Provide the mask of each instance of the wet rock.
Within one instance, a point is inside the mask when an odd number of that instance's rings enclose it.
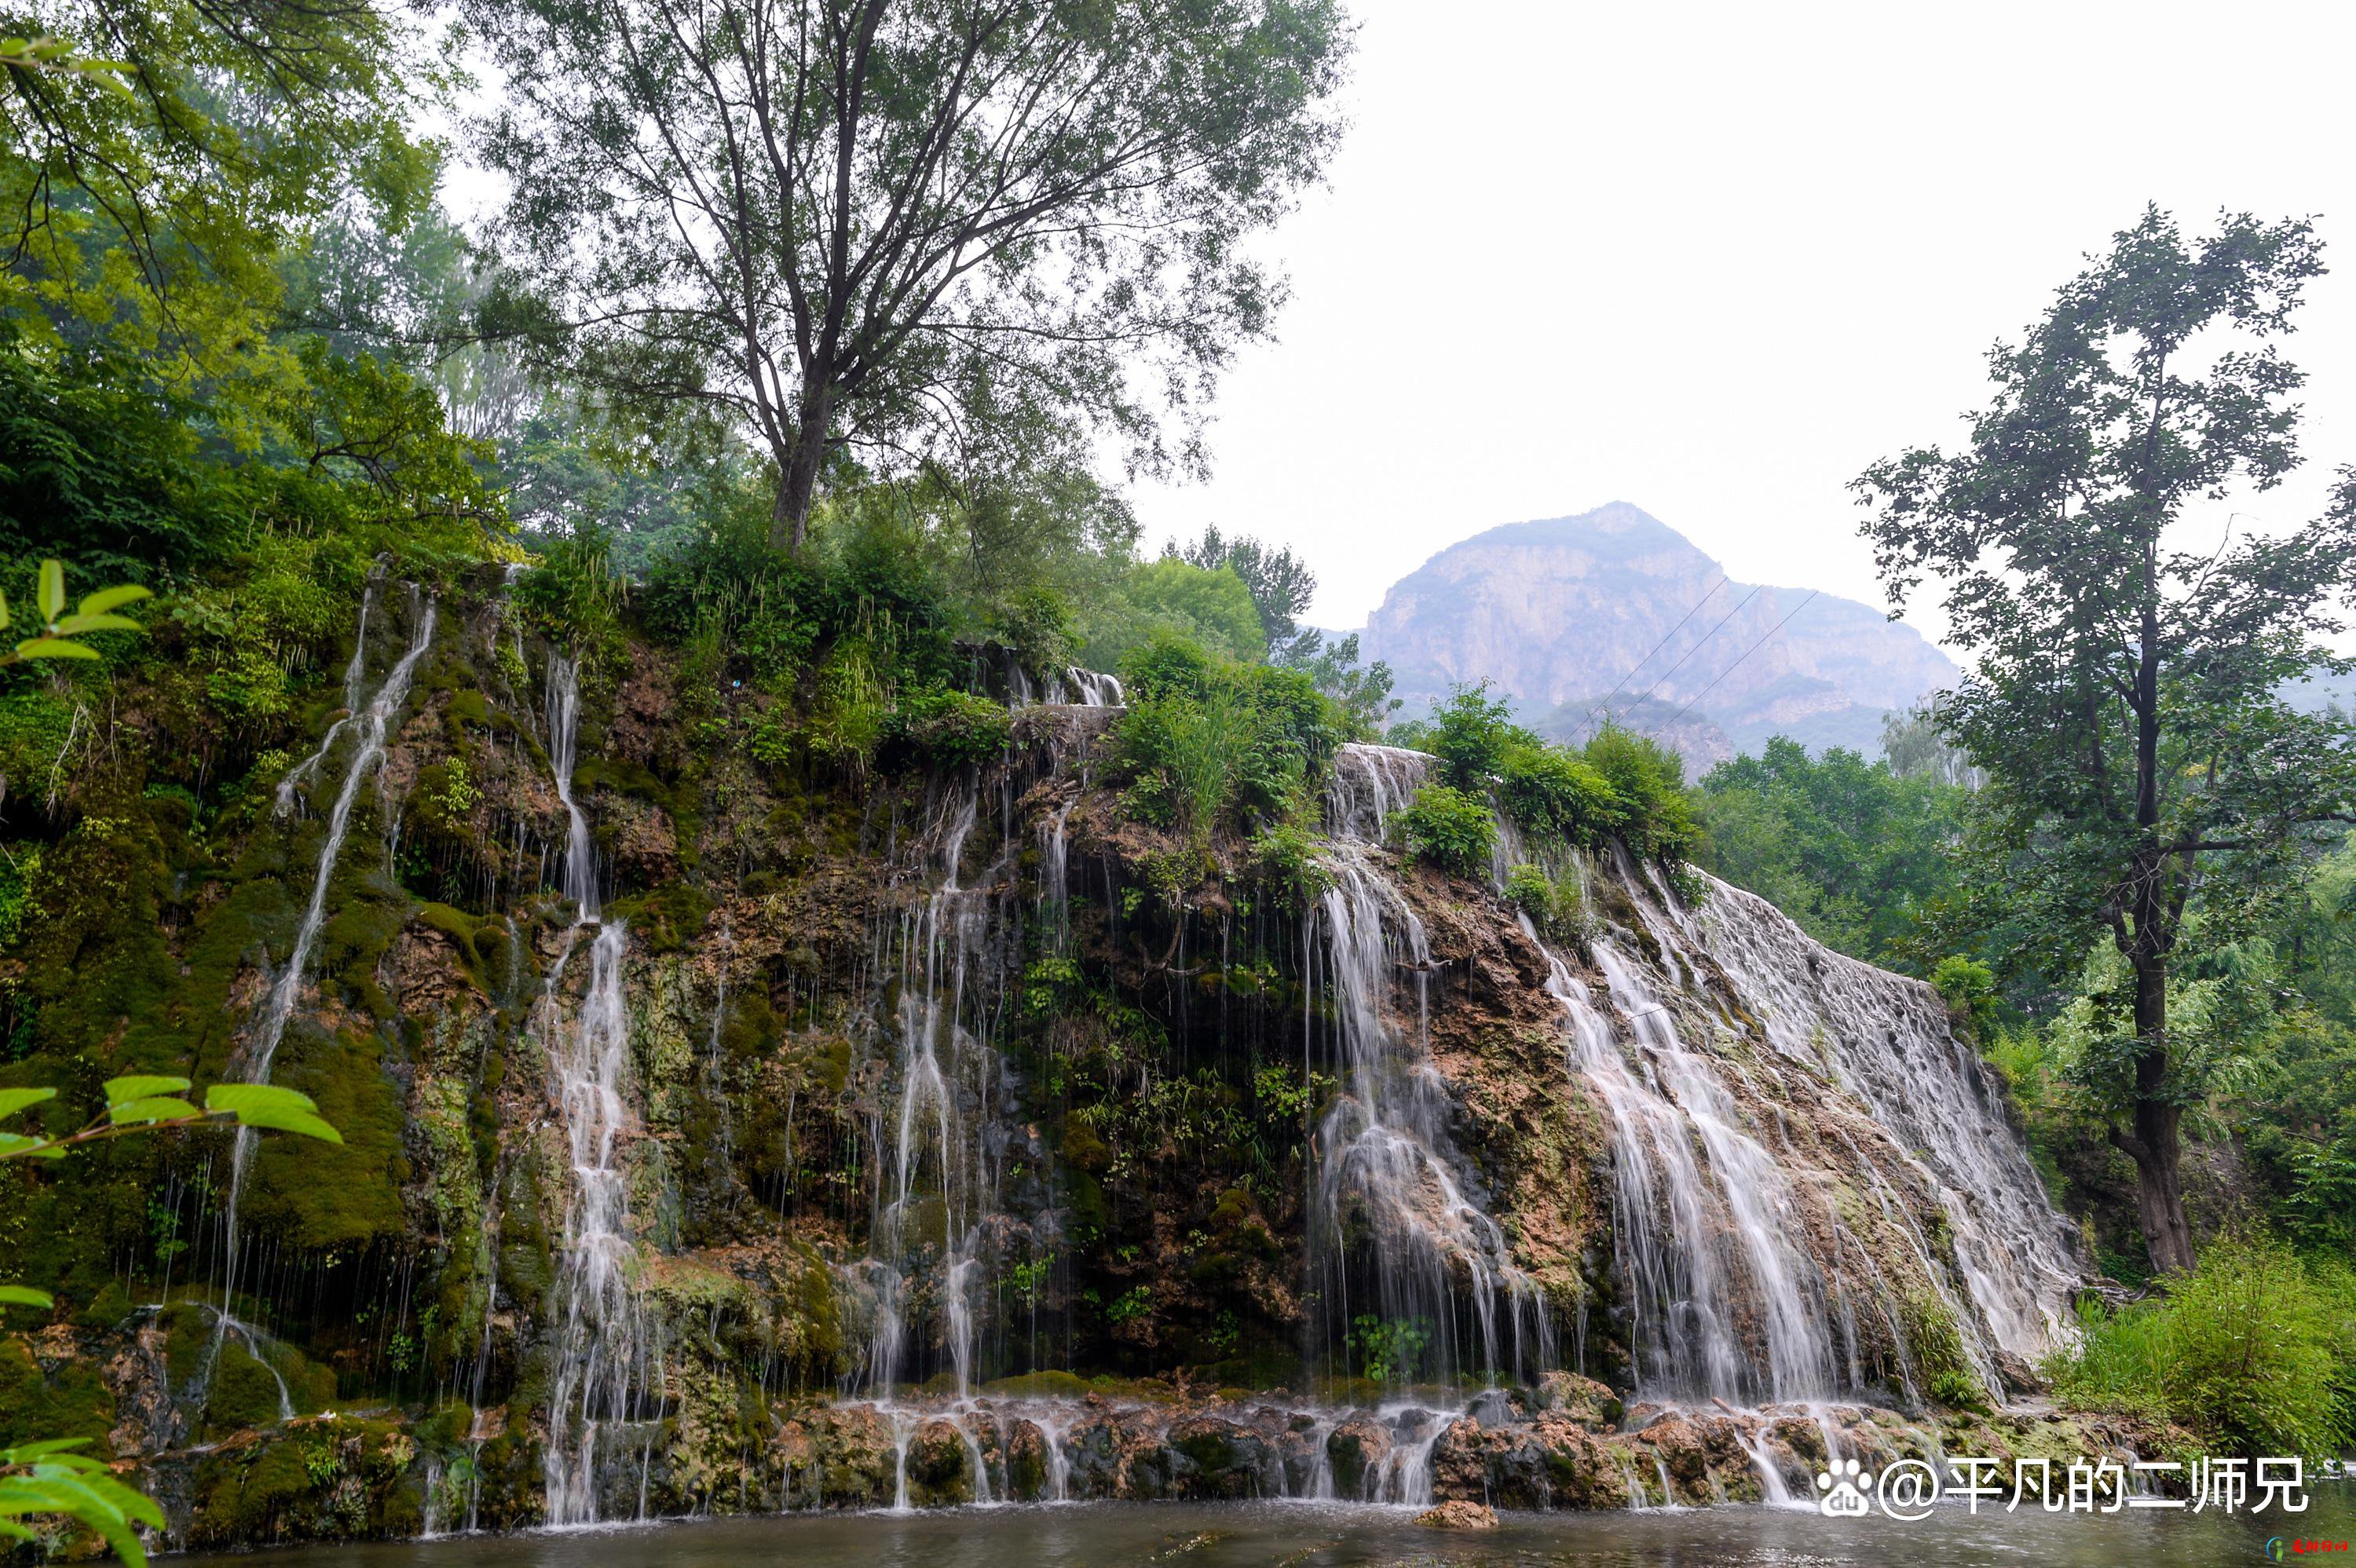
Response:
[[[1007,1499],[1017,1501],[1044,1501],[1052,1497],[1053,1461],[1048,1450],[1049,1437],[1035,1421],[1017,1418],[1007,1422],[1004,1454],[1004,1483]]]
[[[917,1506],[945,1506],[974,1501],[973,1456],[967,1435],[947,1418],[935,1417],[923,1422],[909,1440],[905,1463],[910,1502]]]
[[[1483,1505],[1463,1500],[1455,1500],[1440,1504],[1417,1516],[1414,1521],[1419,1526],[1445,1530],[1464,1531],[1494,1530],[1500,1524],[1494,1510]]]
[[[1999,1349],[1993,1354],[1996,1367],[2006,1393],[2016,1398],[2034,1397],[2047,1392],[2049,1386],[2026,1360],[2015,1353]]]
[[[1535,1410],[1558,1413],[1590,1432],[1608,1432],[1623,1415],[1623,1403],[1603,1383],[1569,1371],[1544,1372],[1532,1392]]]
[[[1327,1439],[1327,1456],[1336,1497],[1356,1498],[1367,1495],[1370,1476],[1376,1474],[1394,1445],[1391,1428],[1371,1415],[1360,1413],[1338,1424]]]

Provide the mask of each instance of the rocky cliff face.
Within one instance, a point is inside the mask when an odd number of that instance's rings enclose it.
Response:
[[[1826,1452],[2004,1451],[2125,1439],[1985,1418],[2062,1327],[2077,1261],[1987,1077],[1928,989],[1829,954],[1751,896],[1612,857],[1556,869],[1586,886],[1581,908],[1542,933],[1481,884],[1403,864],[1387,831],[1423,759],[1355,747],[1333,760],[1325,831],[1301,857],[1218,842],[1210,867],[1126,814],[1104,759],[1116,707],[1030,702],[988,761],[830,778],[767,745],[767,702],[676,654],[626,641],[587,660],[526,640],[488,575],[439,596],[378,583],[308,755],[266,754],[218,807],[163,783],[188,742],[163,689],[125,703],[71,797],[9,967],[21,1078],[91,1088],[128,1071],[270,1078],[314,1095],[344,1145],[187,1136],[105,1146],[73,1171],[10,1180],[5,1233],[64,1304],[4,1341],[6,1433],[99,1438],[168,1501],[177,1543],[206,1545],[728,1510],[1043,1498],[1306,1495],[1595,1507],[1777,1495]]]
[[[1577,517],[1499,527],[1450,548],[1394,586],[1365,629],[1365,654],[1391,664],[1410,712],[1460,683],[1490,678],[1547,731],[1576,741],[1608,705],[1624,722],[1677,748],[1691,763],[1705,765],[1783,732],[1813,743],[1874,747],[1882,711],[1904,708],[1956,679],[1954,666],[1911,628],[1890,623],[1869,606],[1798,589],[1756,588],[1729,581],[1720,565],[1640,508],[1619,502]]]

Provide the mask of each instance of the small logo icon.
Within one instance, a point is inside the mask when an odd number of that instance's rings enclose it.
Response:
[[[2286,1544],[2282,1537],[2269,1538],[2265,1545],[2265,1553],[2270,1561],[2280,1562],[2286,1561],[2289,1553]]]
[[[1845,1518],[1864,1518],[1871,1511],[1868,1493],[1875,1478],[1855,1459],[1833,1461],[1827,1470],[1817,1474],[1815,1485],[1823,1495],[1818,1505],[1820,1513],[1827,1517]]]

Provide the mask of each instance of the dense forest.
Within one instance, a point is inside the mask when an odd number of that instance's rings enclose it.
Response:
[[[2203,498],[2293,466],[2297,375],[2276,349],[2320,255],[2306,225],[2138,218],[1991,367],[1994,400],[1962,450],[1906,452],[1857,482],[1894,604],[1934,583],[1973,662],[1963,688],[1890,723],[1879,758],[1779,740],[1697,778],[1637,732],[1549,742],[1484,684],[1406,713],[1383,667],[1306,624],[1314,563],[1218,529],[1152,550],[1114,476],[1198,470],[1220,371],[1271,329],[1285,287],[1250,247],[1325,170],[1352,33],[1333,5],[1212,0],[1170,8],[750,4],[712,23],[637,0],[473,0],[448,12],[77,2],[0,47],[8,260],[0,307],[0,587],[22,641],[0,678],[1,1520],[203,1547],[675,1512],[1083,1496],[1333,1495],[1590,1507],[1772,1497],[1828,1456],[2047,1445],[2323,1457],[2356,1443],[2356,770],[2347,714],[2308,702],[2356,564],[2356,477],[2312,524],[2182,554],[2169,528]]]

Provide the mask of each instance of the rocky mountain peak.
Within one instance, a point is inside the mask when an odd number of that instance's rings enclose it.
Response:
[[[1490,679],[1538,730],[1576,740],[1608,715],[1673,745],[1697,768],[1788,733],[1817,749],[1837,743],[1874,751],[1884,714],[1953,684],[1957,668],[1914,628],[1888,621],[1873,606],[1803,588],[1751,585],[1731,580],[1721,564],[1672,528],[1629,502],[1616,501],[1580,515],[1502,525],[1445,549],[1394,586],[1365,629],[1365,652],[1391,665],[1410,714],[1461,684]]]

